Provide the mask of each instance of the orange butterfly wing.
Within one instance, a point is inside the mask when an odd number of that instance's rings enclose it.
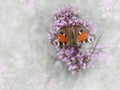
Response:
[[[58,40],[62,43],[69,43],[68,37],[67,39],[65,36],[64,36],[60,34],[58,36]]]
[[[88,37],[88,33],[84,31],[85,32],[83,32],[78,36],[77,41],[77,42],[81,42],[86,40]]]

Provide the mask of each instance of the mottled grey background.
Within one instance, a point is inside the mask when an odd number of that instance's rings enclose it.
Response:
[[[120,0],[0,0],[0,90],[119,90],[120,88],[120,46],[119,48],[120,42]],[[109,62],[103,61],[96,63],[94,67],[90,69],[85,71],[80,75],[72,75],[67,69],[66,65],[60,62],[57,57],[55,48],[48,42],[47,36],[49,29],[54,23],[53,19],[52,12],[60,8],[61,7],[68,6],[70,5],[80,10],[80,17],[88,20],[98,25],[97,34],[98,35],[103,32],[104,32],[103,36],[100,43],[105,45],[110,48],[106,48],[106,50],[111,56]]]

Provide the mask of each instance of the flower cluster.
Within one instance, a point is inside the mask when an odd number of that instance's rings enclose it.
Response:
[[[55,25],[54,23],[56,30],[58,30],[63,27],[68,26],[79,25],[80,23],[80,21],[76,18],[78,17],[78,13],[76,12],[79,12],[75,10],[71,7],[67,7],[69,8],[63,8],[55,12],[54,15]]]
[[[81,47],[75,46],[67,46],[66,49],[59,49],[58,51],[58,55],[61,61],[67,63],[68,67],[69,72],[70,71],[72,71],[73,74],[79,72],[81,70],[88,68],[92,66],[92,63],[90,62],[91,58],[91,53],[89,53],[83,54],[80,48]]]
[[[54,22],[55,30],[58,31],[60,30],[58,29],[65,27],[66,26],[70,26],[79,25],[77,26],[81,25],[85,27],[83,28],[85,28],[91,32],[93,34],[95,34],[96,30],[96,26],[95,25],[91,25],[91,23],[86,21],[82,19],[78,19],[79,15],[78,16],[79,11],[76,10],[71,7],[64,7],[66,8],[62,8],[55,12],[54,11],[54,16],[55,24]]]
[[[60,46],[56,46],[57,52],[58,52],[57,54],[62,62],[65,62],[68,66],[68,70],[72,72],[73,74],[93,66],[93,64],[92,60],[96,60],[96,57],[100,57],[102,56],[101,53],[102,53],[101,50],[96,49],[92,47],[88,49],[85,50],[85,52],[83,52],[82,47],[82,45],[78,46],[80,45],[68,45],[63,48],[58,47]],[[71,7],[67,7],[63,8],[59,10],[54,13],[54,19],[55,21],[54,26],[55,30],[52,30],[50,34],[49,33],[48,38],[51,43],[53,43],[53,42],[56,38],[57,32],[62,28],[66,27],[77,26],[81,25],[92,34],[95,34],[96,30],[96,26],[92,24],[91,23],[81,19],[78,19],[78,11],[75,10]]]

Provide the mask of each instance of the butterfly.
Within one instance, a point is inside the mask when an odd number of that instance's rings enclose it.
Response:
[[[53,44],[57,46],[61,46],[64,47],[62,46],[73,45],[77,45],[75,44],[80,45],[87,42],[92,42],[95,38],[95,36],[91,34],[90,33],[90,32],[81,26],[74,26],[72,27],[66,27],[62,28],[57,32],[56,39],[53,43]]]

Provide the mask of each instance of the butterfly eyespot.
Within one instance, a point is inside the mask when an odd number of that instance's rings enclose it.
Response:
[[[63,35],[65,33],[62,31],[58,32]]]
[[[66,37],[65,33],[62,31],[59,32],[59,33],[64,36]]]
[[[79,30],[79,34],[80,34],[84,31],[83,28],[80,28]]]
[[[58,45],[60,44],[58,40],[56,40],[52,43],[56,46],[60,46]]]
[[[83,28],[80,28],[79,32],[80,31],[82,33],[84,31]]]
[[[94,39],[95,38],[92,37],[88,38],[88,42],[92,42]]]

